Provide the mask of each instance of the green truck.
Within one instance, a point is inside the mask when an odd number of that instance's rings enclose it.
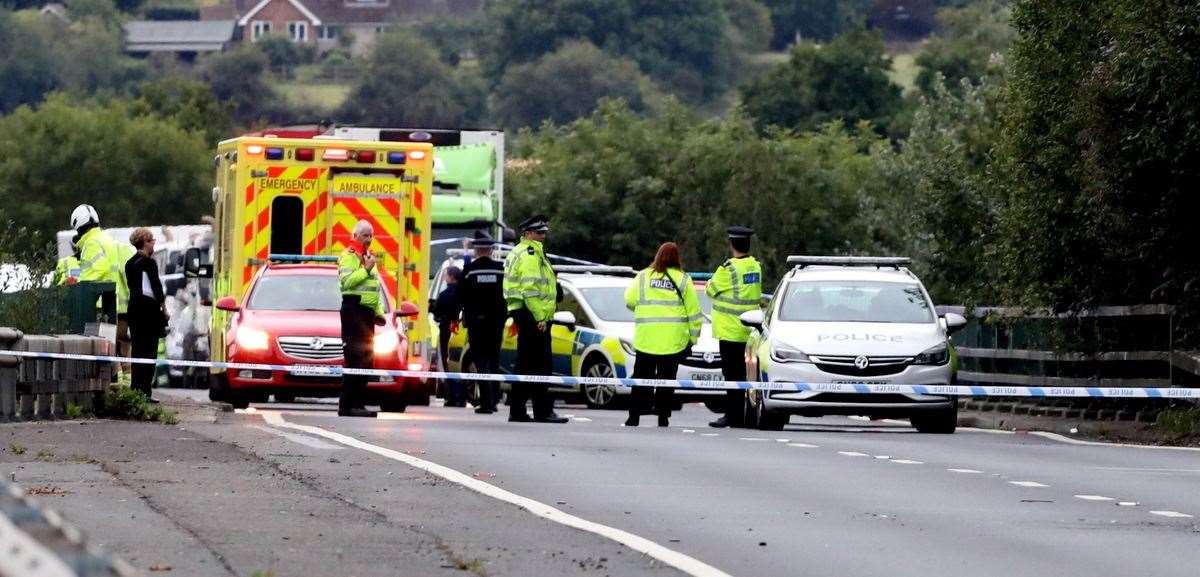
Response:
[[[471,238],[476,230],[486,231],[498,240],[503,240],[505,232],[503,217],[504,152],[504,132],[496,130],[408,129],[337,127],[326,133],[325,137],[349,140],[416,142],[431,142],[434,146],[434,183],[432,211],[431,273],[446,258],[446,250],[463,247],[463,238]]]

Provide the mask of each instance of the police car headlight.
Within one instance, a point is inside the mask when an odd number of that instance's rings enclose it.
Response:
[[[632,342],[620,338],[619,342],[622,350],[626,355],[632,356],[636,356],[636,351],[633,346]]]
[[[807,354],[795,348],[779,342],[773,342],[770,348],[770,356],[772,361],[782,363],[796,363],[801,362],[806,363],[811,361]]]
[[[914,357],[913,364],[920,365],[943,365],[949,362],[949,349],[947,344],[944,342],[926,350]]]
[[[269,335],[264,331],[246,326],[240,326],[237,330],[236,337],[237,344],[242,348],[248,350],[266,350],[269,346]]]
[[[375,335],[373,341],[373,348],[374,354],[380,355],[393,353],[397,348],[399,344],[399,336],[394,332],[388,332],[380,333]]]

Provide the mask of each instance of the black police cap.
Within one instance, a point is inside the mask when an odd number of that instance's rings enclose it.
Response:
[[[490,237],[487,233],[480,231],[475,231],[474,236],[471,242],[471,246],[474,248],[480,248],[491,247],[495,245],[495,240]]]
[[[518,226],[522,231],[545,232],[549,230],[548,219],[544,214],[538,214],[527,219],[521,222]]]
[[[754,230],[752,228],[744,226],[731,226],[726,229],[729,238],[749,238],[754,234]]]

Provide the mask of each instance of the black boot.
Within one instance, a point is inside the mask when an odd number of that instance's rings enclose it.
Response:
[[[658,427],[669,427],[669,415],[661,414],[658,416],[657,423]]]
[[[729,420],[726,416],[722,416],[717,419],[709,423],[709,427],[720,428],[724,428],[730,426]]]
[[[628,417],[623,426],[630,427],[635,427],[639,426],[640,418],[639,414],[636,412],[630,412]]]

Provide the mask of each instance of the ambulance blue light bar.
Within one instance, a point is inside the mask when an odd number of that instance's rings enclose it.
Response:
[[[404,164],[406,161],[406,156],[405,152],[398,151],[388,152],[387,158],[388,164]]]
[[[266,149],[265,157],[269,160],[282,160],[284,157],[284,148],[276,148],[272,147]]]

